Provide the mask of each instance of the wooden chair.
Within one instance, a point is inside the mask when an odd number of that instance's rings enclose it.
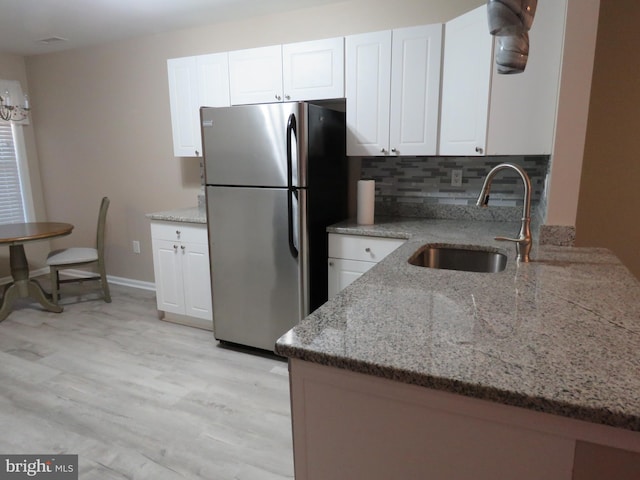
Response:
[[[96,244],[96,248],[82,247],[74,247],[52,251],[48,255],[46,263],[50,268],[50,272],[52,295],[52,302],[57,305],[59,296],[60,284],[75,282],[81,282],[93,280],[100,280],[102,287],[105,302],[110,303],[111,299],[108,282],[107,282],[104,258],[104,237],[106,217],[110,201],[108,197],[103,197],[100,207],[97,227]],[[97,263],[97,274],[84,277],[60,280],[58,271],[78,267],[82,267]]]

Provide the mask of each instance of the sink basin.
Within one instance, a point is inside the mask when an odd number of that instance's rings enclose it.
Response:
[[[409,263],[416,266],[432,268],[464,271],[473,272],[496,273],[504,270],[506,265],[507,256],[499,252],[495,249],[484,247],[462,246],[435,244],[426,244],[418,249],[409,259]]]

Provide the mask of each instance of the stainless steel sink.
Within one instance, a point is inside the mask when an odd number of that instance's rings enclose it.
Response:
[[[409,263],[416,266],[432,268],[464,271],[473,272],[496,273],[504,270],[507,262],[507,256],[494,249],[486,247],[481,247],[435,244],[426,244],[419,248],[409,259]]]

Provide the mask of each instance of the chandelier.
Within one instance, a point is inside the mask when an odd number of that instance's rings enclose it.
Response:
[[[4,95],[0,95],[0,118],[5,121],[20,121],[26,119],[30,110],[28,97],[25,93],[24,97],[24,104],[21,106],[17,105],[13,105],[8,90],[5,90]]]

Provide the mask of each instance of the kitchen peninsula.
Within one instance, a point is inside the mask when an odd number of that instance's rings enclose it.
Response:
[[[519,227],[516,223],[407,219],[399,222],[381,220],[369,227],[346,223],[331,226],[330,233],[405,238],[406,242],[364,275],[278,340],[275,351],[290,358],[293,429],[297,479],[333,478],[407,478],[486,479],[515,478],[598,479],[594,459],[616,478],[627,478],[611,468],[640,469],[640,284],[607,249],[535,246],[530,264],[517,264],[513,244],[494,241],[495,235],[513,236]],[[505,270],[499,273],[476,273],[416,267],[406,261],[424,243],[490,246],[509,255]]]

